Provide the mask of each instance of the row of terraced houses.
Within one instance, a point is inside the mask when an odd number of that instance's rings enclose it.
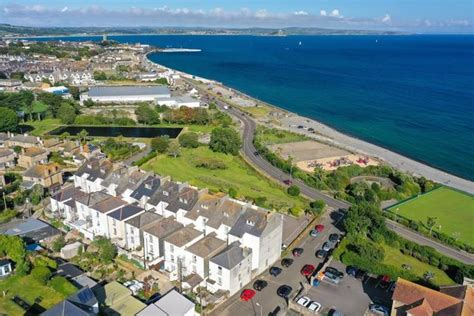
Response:
[[[51,207],[53,214],[63,218],[65,224],[92,240],[98,236],[104,236],[111,239],[121,251],[143,263],[143,267],[165,270],[173,281],[180,278],[184,287],[206,286],[211,292],[226,291],[231,295],[235,293],[251,280],[253,276],[262,272],[278,259],[281,251],[283,222],[282,215],[230,197],[222,193],[212,194],[204,189],[198,189],[185,183],[172,182],[169,177],[161,177],[134,167],[115,165],[107,160],[90,159],[79,168],[74,177],[74,184],[65,187],[51,198]]]

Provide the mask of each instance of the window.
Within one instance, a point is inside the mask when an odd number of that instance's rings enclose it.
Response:
[[[222,275],[222,267],[219,266],[218,269],[218,275]]]
[[[149,235],[149,242],[152,243],[153,241],[153,236],[151,235]]]
[[[222,278],[220,277],[219,276],[217,281],[218,285],[220,285],[221,287],[222,283]]]
[[[238,276],[238,280],[241,281],[241,274],[239,272]]]
[[[116,220],[114,218],[113,222],[113,226],[116,226]]]
[[[172,245],[170,245],[170,252],[173,253],[174,253],[174,246]]]
[[[173,255],[170,255],[170,260],[173,264],[175,261],[175,259]]]
[[[116,228],[113,228],[113,234],[116,235],[117,235],[117,231]]]
[[[197,270],[195,265],[193,265],[192,268],[193,273],[197,273]]]
[[[196,263],[197,261],[197,257],[193,255],[192,260],[193,263]]]
[[[132,235],[131,239],[131,243],[134,244],[134,237]]]

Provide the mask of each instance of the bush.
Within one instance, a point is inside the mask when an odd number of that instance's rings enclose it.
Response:
[[[228,193],[231,198],[236,198],[237,196],[237,190],[235,188],[231,187],[230,189],[229,187]]]
[[[219,169],[222,170],[227,168],[226,164],[222,161],[218,159],[212,158],[198,158],[195,164],[195,167],[201,168],[205,168],[211,170],[215,170]]]
[[[310,207],[309,211],[316,215],[322,213],[326,206],[326,203],[322,200],[318,200],[310,202],[309,207]]]
[[[197,148],[199,145],[198,136],[199,135],[193,132],[188,132],[190,133],[184,133],[180,135],[178,139],[181,146],[187,148]]]
[[[289,209],[289,213],[293,216],[297,217],[301,214],[302,210],[301,208],[297,207],[293,207]]]
[[[50,280],[49,285],[51,287],[56,291],[65,295],[69,295],[77,291],[77,290],[67,279],[62,276],[55,276]]]
[[[152,139],[151,142],[151,148],[159,153],[164,153],[168,150],[170,143],[169,137],[167,136],[160,136],[162,137],[157,137]]]
[[[93,242],[99,249],[98,257],[101,262],[102,263],[107,264],[111,263],[117,254],[117,250],[114,244],[108,239],[104,237],[98,237]]]
[[[36,256],[34,261],[34,265],[37,267],[41,266],[44,267],[55,269],[57,269],[57,262],[54,260],[45,256],[39,255],[41,256]]]
[[[36,266],[38,267],[33,268],[31,272],[31,276],[39,283],[43,285],[45,285],[48,279],[50,278],[52,274],[49,268],[48,268],[44,266]]]
[[[133,165],[138,166],[140,166],[144,164],[150,160],[156,157],[157,155],[157,153],[153,151],[149,153],[149,154],[134,162],[133,161]]]
[[[209,148],[215,152],[221,152],[227,154],[237,155],[240,149],[241,143],[240,136],[233,128],[227,128],[219,127],[212,130],[210,139]]]
[[[53,251],[58,252],[63,248],[65,244],[65,240],[63,236],[62,235],[58,237],[53,241],[52,247]]]
[[[295,185],[290,185],[292,186],[288,187],[287,191],[289,195],[294,196],[298,196],[300,193],[300,189],[299,187]]]

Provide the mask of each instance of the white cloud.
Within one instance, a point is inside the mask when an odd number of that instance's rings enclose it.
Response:
[[[297,15],[301,16],[305,16],[309,15],[308,12],[304,11],[299,10],[301,11],[296,11],[292,14],[299,16]]]
[[[340,13],[338,9],[334,9],[330,14],[330,16],[340,18],[344,17],[340,14]]]
[[[261,18],[259,19],[266,18],[269,16],[268,12],[264,9],[256,11],[255,16],[257,18]]]
[[[63,13],[67,11],[68,11],[68,7],[67,6],[65,7],[60,11]]]
[[[384,23],[387,23],[391,22],[391,16],[389,14],[385,14],[385,15],[382,19],[381,21]]]
[[[327,11],[325,10],[320,10],[320,16],[327,16]]]

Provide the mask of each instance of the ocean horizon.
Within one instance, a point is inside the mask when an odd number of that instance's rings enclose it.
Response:
[[[139,43],[162,47],[202,49],[200,53],[153,53],[148,56],[150,60],[168,67],[202,77],[215,80],[268,103],[324,123],[346,134],[370,142],[460,177],[474,181],[474,35],[345,36],[289,36],[283,37],[245,36],[141,35],[108,36],[122,43]],[[43,40],[100,40],[100,37],[54,37]]]

